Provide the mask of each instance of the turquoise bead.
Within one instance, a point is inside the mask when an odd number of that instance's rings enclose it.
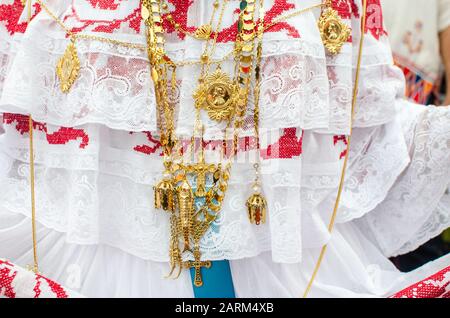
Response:
[[[244,1],[241,1],[240,6],[240,10],[243,11],[246,9],[248,4],[246,0],[242,0]]]

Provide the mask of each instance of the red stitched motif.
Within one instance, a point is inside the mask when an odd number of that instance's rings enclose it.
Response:
[[[40,288],[41,282],[41,280],[43,280],[47,283],[51,290],[56,296],[58,298],[68,298],[68,296],[66,292],[63,287],[59,284],[41,275],[37,274],[36,277],[36,285],[34,289],[35,293],[35,298],[38,298],[41,292]]]
[[[61,127],[55,132],[49,134],[47,130],[47,126],[45,123],[41,123],[33,121],[33,129],[44,132],[46,136],[48,143],[54,145],[58,145],[67,144],[69,141],[74,140],[81,139],[80,148],[83,149],[88,145],[89,141],[89,136],[85,133],[83,129],[78,129],[65,127]],[[29,132],[28,116],[19,114],[3,113],[3,124],[11,124],[16,123],[16,128],[22,135]]]
[[[348,145],[348,141],[346,136],[345,135],[341,135],[337,136],[336,134],[333,139],[334,145],[336,146],[338,142],[343,142],[346,146]],[[348,152],[347,146],[346,149],[342,151],[340,155],[340,159],[344,159],[347,154],[347,150]]]
[[[114,0],[89,0],[89,1],[94,8],[99,8],[105,10],[113,10],[117,9],[120,4],[120,3],[116,3],[116,1]],[[120,2],[120,0],[118,1]]]
[[[198,29],[196,27],[187,25],[188,12],[194,1],[192,0],[168,0],[175,8],[174,10],[170,12],[176,22],[185,30],[190,32],[194,32]],[[276,18],[285,12],[295,8],[294,4],[288,2],[288,0],[275,0],[274,5],[266,13],[265,19],[267,24],[271,23]],[[217,41],[221,43],[225,43],[230,41],[234,41],[237,35],[237,20],[239,9],[235,10],[236,20],[232,25],[227,27],[220,31],[217,37]],[[300,37],[298,30],[286,22],[279,22],[272,27],[266,32],[278,32],[283,30],[287,32],[289,36],[296,38]],[[170,33],[175,32],[174,26],[165,19],[164,28]],[[177,33],[180,39],[184,39],[185,35],[181,33]],[[214,38],[214,33],[210,35]]]
[[[268,146],[266,150],[261,150],[261,156],[265,159],[272,159],[276,158],[285,159],[290,159],[294,157],[302,155],[303,131],[300,138],[297,137],[297,128],[286,128],[283,135],[278,141],[273,144]]]
[[[24,8],[20,0],[14,0],[12,4],[0,4],[0,22],[5,22],[6,30],[7,28],[8,33],[12,35],[17,32],[18,33],[24,33],[27,27],[27,22],[19,22],[20,17]],[[38,3],[33,4],[34,10],[32,17],[32,19],[41,11],[41,7]]]
[[[0,267],[0,295],[3,295],[8,298],[13,298],[17,297],[15,292],[12,284],[17,274],[17,271],[12,271],[13,264],[9,263],[10,262],[0,260],[0,265],[5,265]]]
[[[74,33],[82,32],[87,28],[91,26],[96,26],[90,31],[95,32],[112,33],[121,27],[121,25],[125,23],[138,34],[141,28],[141,16],[140,7],[133,10],[131,14],[121,19],[115,19],[111,21],[92,20],[82,19],[76,11],[74,7],[72,7],[72,15],[77,21],[81,23],[81,26],[72,28],[71,31]],[[105,4],[109,1],[107,0],[97,0],[98,8],[108,10],[116,10],[120,3]],[[89,0],[92,5],[94,0]],[[65,17],[64,21],[65,20],[70,17]]]
[[[450,285],[450,266],[437,273],[395,294],[390,298],[450,298],[450,291],[447,289]]]
[[[151,132],[144,132],[148,140],[152,145],[139,145],[134,147],[134,150],[141,153],[148,155],[154,154],[157,150],[161,148],[161,144],[160,141],[154,138]],[[134,132],[130,132],[131,135]],[[163,153],[159,154],[162,155],[162,154]]]
[[[336,10],[339,14],[340,17],[344,19],[351,19],[352,15],[357,18],[359,17],[358,7],[357,6],[354,0],[336,0],[332,2],[332,8]]]

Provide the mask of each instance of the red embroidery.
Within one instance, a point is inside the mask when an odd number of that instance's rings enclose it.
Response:
[[[441,271],[395,294],[390,298],[450,298],[450,291],[447,289],[450,285],[450,266]]]
[[[115,0],[89,0],[89,1],[94,8],[99,8],[105,10],[113,10],[117,9],[120,4],[121,3],[116,3]]]
[[[51,290],[56,296],[58,298],[68,298],[68,296],[66,292],[63,287],[59,284],[41,275],[37,274],[36,277],[36,284],[33,290],[35,291],[35,297],[33,298],[38,298],[41,292],[40,288],[41,282],[41,280],[43,280],[47,283]]]
[[[9,263],[10,262],[0,260],[0,265],[4,265],[0,267],[0,291],[1,291],[0,295],[3,295],[8,298],[13,298],[17,297],[15,292],[12,284],[15,278],[16,278],[17,272],[12,270],[13,264]]]
[[[340,135],[338,136],[334,136],[334,137],[333,141],[335,146],[336,146],[338,142],[343,142],[347,147],[348,145],[348,140],[346,136],[344,135]],[[342,151],[340,155],[340,159],[344,159],[347,154],[348,149],[346,146],[346,149]]]
[[[151,132],[144,132],[148,140],[151,144],[152,145],[139,145],[134,147],[134,150],[141,153],[148,155],[155,154],[158,149],[162,148],[160,141],[154,138]],[[131,135],[134,132],[130,132]],[[163,155],[162,151],[160,155]]]
[[[27,22],[19,22],[20,17],[24,8],[20,0],[14,0],[12,4],[0,4],[0,22],[6,21],[5,25],[8,33],[12,35],[17,32],[18,33],[24,33],[27,27]],[[33,4],[34,10],[32,17],[32,19],[41,11],[41,7],[38,3]]]
[[[195,1],[192,0],[168,0],[175,8],[174,10],[170,12],[176,22],[185,30],[190,32],[194,32],[198,29],[196,27],[187,25],[188,13],[189,9]],[[274,4],[271,9],[267,11],[265,19],[268,24],[273,22],[271,21],[285,12],[295,8],[294,4],[288,2],[288,0],[275,0]],[[237,19],[239,12],[239,8],[234,12],[236,15],[236,21],[230,26],[223,29],[217,36],[217,41],[221,43],[225,43],[230,41],[234,41],[237,35]],[[299,32],[287,22],[280,22],[271,27],[267,32],[272,32],[287,31],[288,35],[295,38],[299,38],[300,36]],[[164,19],[164,28],[170,33],[175,32],[176,31],[171,23]],[[179,39],[184,39],[185,35],[182,33],[178,33]],[[214,37],[213,33],[210,37]],[[166,18],[167,14],[163,16]]]
[[[266,23],[270,24],[275,18],[279,16],[283,13],[290,10],[295,8],[295,4],[289,3],[288,0],[275,0],[274,4],[272,8],[266,12],[265,20]],[[287,31],[288,35],[295,38],[299,38],[300,36],[299,32],[292,26],[286,22],[281,22],[276,24],[271,28],[270,28],[268,32],[278,32],[283,30]]]
[[[33,290],[35,293],[34,298],[39,298],[39,297],[41,293],[41,291],[40,286],[41,282],[38,275],[35,276],[36,283],[33,289]]]
[[[54,145],[58,145],[67,144],[69,141],[74,140],[81,139],[80,148],[83,149],[88,145],[89,141],[89,136],[82,129],[78,129],[65,127],[61,127],[55,132],[49,134],[47,130],[47,126],[45,123],[41,123],[33,121],[33,129],[44,132],[46,136],[48,143]],[[22,135],[29,132],[29,117],[25,115],[7,113],[3,113],[3,120],[4,124],[11,124],[16,123],[16,128]]]
[[[74,33],[82,32],[87,28],[91,26],[96,26],[91,30],[94,32],[112,33],[116,30],[120,28],[123,23],[127,23],[131,29],[133,29],[137,34],[140,33],[141,25],[141,15],[140,8],[136,8],[133,12],[124,18],[111,21],[91,20],[85,20],[80,18],[74,7],[72,7],[72,13],[76,20],[82,24],[82,26],[72,28],[71,31]],[[112,6],[106,9],[113,10]],[[70,17],[66,16],[64,20],[66,20]],[[102,0],[106,2],[106,0]]]
[[[332,2],[332,8],[337,11],[340,17],[344,19],[351,19],[352,15],[358,19],[359,15],[358,8],[354,0],[336,0]]]
[[[272,159],[276,158],[285,159],[290,159],[297,156],[300,156],[302,152],[303,132],[300,138],[297,137],[297,128],[286,128],[283,135],[277,142],[273,144],[268,146],[266,150],[261,150],[261,156],[265,159]]]
[[[380,0],[368,0],[366,12],[367,16],[365,32],[366,33],[370,32],[378,41],[380,37],[388,34],[384,28],[382,9],[380,2]]]
[[[0,259],[0,295],[4,295],[5,297],[10,298],[23,297],[24,294],[17,295],[17,293],[14,289],[13,282],[17,275],[22,276],[30,274],[23,269],[18,267],[13,264],[9,262]],[[34,294],[34,298],[40,297],[42,293],[41,287],[44,282],[48,285],[52,293],[58,298],[68,298],[68,294],[61,285],[39,274],[34,275],[35,282],[34,286],[29,286],[29,288],[33,287]],[[28,293],[28,291],[21,291],[24,293]],[[26,287],[22,284],[21,288]],[[45,295],[46,297],[49,295]]]

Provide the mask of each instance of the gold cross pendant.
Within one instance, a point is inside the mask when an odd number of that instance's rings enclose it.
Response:
[[[187,261],[183,263],[186,269],[195,268],[195,270],[194,285],[197,287],[201,287],[203,284],[203,280],[201,272],[201,268],[204,267],[208,269],[212,266],[212,265],[211,261],[201,261],[198,259],[194,260],[196,261]]]

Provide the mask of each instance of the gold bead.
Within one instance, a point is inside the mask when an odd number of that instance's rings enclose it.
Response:
[[[167,17],[168,20],[171,21],[173,20],[173,18],[171,14],[168,14]]]
[[[162,6],[163,9],[166,10],[168,9],[168,6],[165,2]]]
[[[201,62],[205,64],[209,62],[209,56],[207,54],[203,54],[201,57]]]
[[[174,25],[176,29],[179,29],[180,28],[180,24],[179,23],[175,23]]]
[[[216,8],[217,9],[218,8],[220,4],[219,1],[215,1],[213,5],[215,9]]]

